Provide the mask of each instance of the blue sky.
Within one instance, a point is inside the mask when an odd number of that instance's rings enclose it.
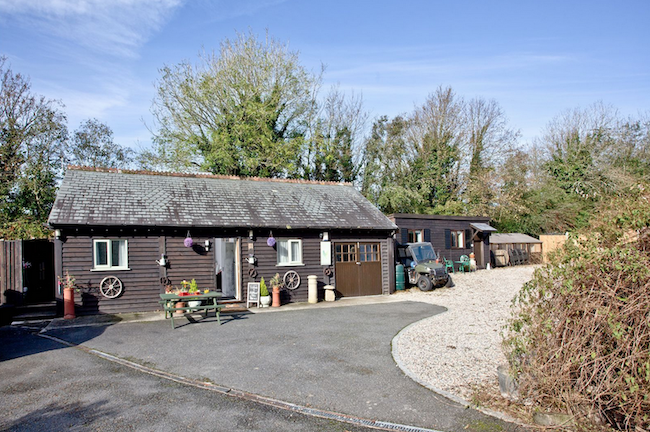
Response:
[[[550,119],[568,109],[587,106],[598,101],[614,105],[624,116],[650,112],[650,1],[549,0],[467,1],[413,1],[201,0],[0,0],[0,54],[8,57],[13,70],[31,77],[33,91],[64,103],[71,131],[83,120],[94,116],[111,127],[119,144],[136,148],[150,144],[150,107],[159,68],[186,60],[195,61],[200,50],[217,50],[223,38],[234,38],[237,32],[252,31],[262,36],[267,28],[271,36],[299,51],[302,64],[315,71],[326,64],[325,85],[339,83],[342,89],[361,93],[371,117],[409,112],[439,86],[451,86],[458,95],[468,99],[478,96],[496,100],[504,109],[511,127],[522,131],[522,144],[539,135]]]

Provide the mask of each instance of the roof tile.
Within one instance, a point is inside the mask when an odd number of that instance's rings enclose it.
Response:
[[[234,177],[175,175],[141,172],[125,173],[103,170],[96,171],[71,167],[67,172],[60,188],[48,221],[52,226],[85,223],[96,225],[139,225],[211,227],[249,227],[280,228],[288,226],[294,228],[328,228],[393,230],[397,227],[350,184],[321,183],[300,181],[280,181],[268,179],[242,179]]]

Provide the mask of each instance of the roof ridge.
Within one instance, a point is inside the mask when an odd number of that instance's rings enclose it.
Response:
[[[354,185],[349,182],[320,181],[316,180],[296,179],[269,178],[261,177],[252,177],[228,175],[221,175],[206,173],[188,173],[164,171],[136,170],[130,169],[95,167],[72,165],[68,165],[66,169],[71,170],[94,172],[129,174],[153,175],[173,177],[202,178],[222,179],[231,180],[243,180],[265,182],[294,183],[305,184],[333,185],[350,186]]]

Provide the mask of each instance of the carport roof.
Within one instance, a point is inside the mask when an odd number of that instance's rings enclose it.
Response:
[[[235,228],[243,227],[292,228],[394,230],[396,226],[350,184],[201,175],[179,174],[69,167],[63,180],[48,220],[51,227],[75,225],[193,227],[212,227]]]
[[[497,234],[491,234],[489,240],[491,244],[540,244],[543,242],[528,235],[520,233],[501,233]]]
[[[475,229],[482,232],[487,232],[489,233],[498,231],[495,228],[491,226],[487,223],[470,223],[470,226]]]

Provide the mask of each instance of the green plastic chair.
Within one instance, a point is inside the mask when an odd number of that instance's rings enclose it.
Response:
[[[459,265],[459,269],[463,274],[465,271],[469,271],[469,264],[470,260],[468,256],[466,255],[461,255],[461,257],[459,259],[460,267]]]
[[[453,261],[447,259],[443,257],[445,267],[448,273],[454,273],[454,266]]]

